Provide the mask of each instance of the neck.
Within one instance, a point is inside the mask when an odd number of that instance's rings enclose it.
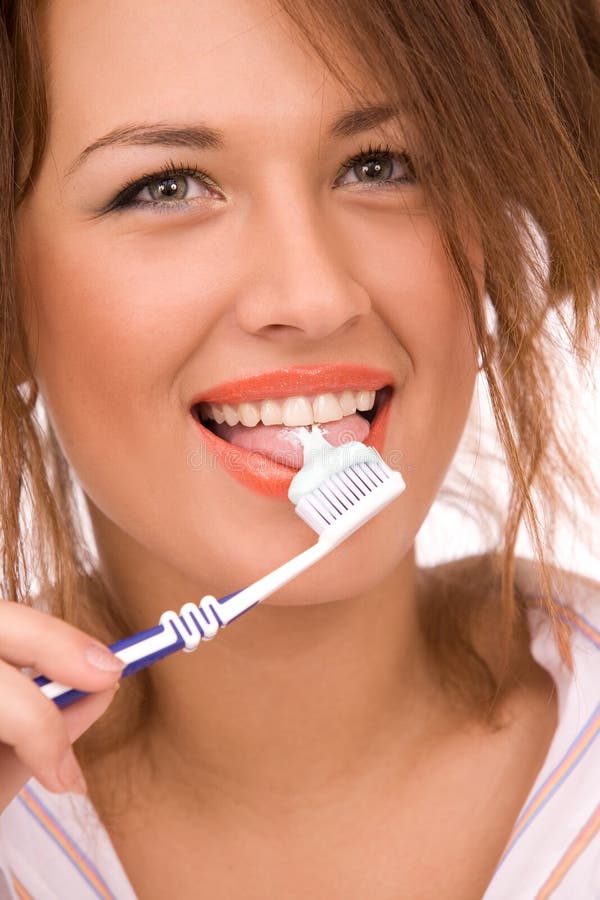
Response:
[[[151,723],[143,741],[145,756],[150,751],[153,791],[159,782],[178,808],[210,809],[218,804],[220,815],[229,796],[233,813],[241,802],[257,808],[289,809],[310,799],[341,796],[361,773],[372,773],[393,764],[396,771],[403,754],[409,761],[424,734],[437,697],[417,620],[416,570],[412,551],[393,574],[367,595],[341,601],[293,607],[261,605],[190,654],[177,653],[150,670],[155,701]]]

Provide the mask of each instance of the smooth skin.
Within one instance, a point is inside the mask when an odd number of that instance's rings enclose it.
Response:
[[[43,16],[51,111],[49,145],[38,180],[19,213],[18,238],[20,291],[27,317],[28,355],[59,440],[84,489],[104,575],[135,630],[153,626],[162,612],[208,593],[222,595],[251,582],[315,541],[288,503],[254,494],[209,460],[202,466],[188,464],[200,443],[188,409],[192,396],[224,381],[285,366],[352,362],[387,367],[396,377],[386,444],[407,480],[406,494],[337,551],[194,654],[178,654],[152,669],[158,715],[138,744],[84,774],[132,799],[109,832],[135,889],[144,900],[187,894],[195,883],[213,898],[277,896],[412,898],[482,896],[556,725],[549,680],[530,659],[526,639],[514,653],[523,688],[506,700],[514,725],[493,735],[455,711],[442,691],[419,629],[416,606],[427,595],[427,579],[415,563],[414,542],[456,450],[470,408],[477,368],[473,331],[419,183],[400,183],[407,170],[397,158],[385,184],[367,184],[342,164],[370,144],[389,144],[396,155],[406,149],[408,131],[398,120],[349,138],[328,136],[329,124],[355,104],[295,35],[284,16],[265,0],[176,0],[52,0]],[[20,729],[3,709],[0,733],[40,779],[65,745],[65,731],[21,677],[11,688],[27,710],[27,727]],[[110,678],[83,668],[80,652],[87,637],[55,622],[34,661],[50,676],[89,689],[109,688]],[[165,144],[111,144],[80,155],[109,132],[134,125],[192,126],[201,122],[224,132],[224,150]],[[182,175],[183,200],[156,199],[159,178],[137,195],[137,207],[111,208],[124,184],[172,165],[205,172],[212,185]],[[108,703],[107,691],[63,715],[71,738],[90,724]],[[0,647],[12,665],[31,660],[39,624],[12,609],[15,632],[27,634],[25,651]],[[27,757],[28,735],[41,716],[47,723],[44,759]],[[483,295],[484,263],[476,238],[465,234],[474,273]]]

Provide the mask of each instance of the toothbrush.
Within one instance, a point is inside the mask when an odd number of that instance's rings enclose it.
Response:
[[[320,536],[315,544],[246,588],[218,599],[211,595],[204,596],[198,604],[191,602],[185,603],[178,614],[170,609],[161,615],[158,625],[112,644],[109,649],[126,664],[120,677],[130,675],[177,651],[191,652],[197,648],[201,640],[211,640],[221,628],[226,626],[328,554],[403,492],[405,484],[401,474],[387,466],[374,448],[353,442],[333,449],[315,429],[299,435],[304,445],[304,464],[293,480],[289,494],[297,514]],[[40,676],[34,679],[44,693],[62,709],[89,694]]]

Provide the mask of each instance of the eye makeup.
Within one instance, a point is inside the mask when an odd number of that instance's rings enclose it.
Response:
[[[218,192],[218,187],[210,176],[196,167],[171,161],[158,169],[131,180],[121,187],[114,198],[103,211],[105,213],[124,210],[145,208],[165,212],[189,207],[198,201],[214,199],[214,195],[208,195],[186,199],[187,188],[183,196],[172,199],[166,191],[162,199],[150,199],[140,200],[139,196],[144,189],[154,185],[166,185],[166,189],[177,189],[177,180],[190,179],[210,190]],[[361,166],[366,176],[369,166],[376,176],[388,167],[397,164],[403,167],[406,173],[396,178],[385,178],[379,181],[356,181],[351,184],[359,184],[370,190],[380,187],[392,188],[413,183],[417,180],[411,158],[403,151],[395,151],[388,145],[373,145],[369,144],[367,148],[362,148],[342,164],[340,172],[336,177],[336,181]]]

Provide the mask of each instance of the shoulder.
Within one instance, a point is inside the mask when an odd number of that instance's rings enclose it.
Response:
[[[428,591],[423,595],[429,600],[439,593],[455,600],[460,600],[462,609],[466,611],[471,607],[484,635],[496,621],[499,611],[498,600],[500,588],[502,558],[499,553],[488,553],[449,561],[421,571],[420,575]],[[573,626],[588,633],[588,637],[594,636],[600,648],[600,582],[583,574],[561,568],[547,563],[545,567],[553,600],[559,615]],[[520,607],[533,611],[537,601],[544,596],[543,579],[540,566],[537,560],[524,557],[515,557],[515,588]]]
[[[497,583],[500,576],[502,559],[500,553],[489,553],[465,557],[439,564],[425,571],[441,581],[449,581],[466,587],[470,582],[479,580],[487,584]],[[600,604],[600,582],[580,573],[563,569],[546,563],[546,568],[554,599],[565,604],[592,603]],[[515,584],[520,593],[528,597],[540,596],[543,592],[541,571],[538,561],[525,557],[515,557]]]

